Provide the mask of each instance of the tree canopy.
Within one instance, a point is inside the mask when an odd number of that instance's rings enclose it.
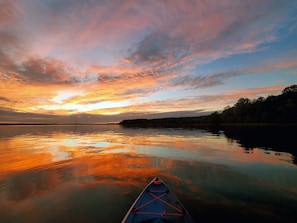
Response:
[[[266,98],[260,97],[252,101],[247,98],[240,98],[234,106],[226,108],[221,114],[221,123],[297,123],[297,85],[294,85],[287,87],[283,90],[281,95],[275,96],[269,96],[265,99]]]
[[[125,126],[142,127],[193,127],[207,125],[217,126],[221,124],[238,123],[238,124],[253,123],[291,123],[297,124],[297,85],[293,85],[288,87],[283,90],[281,95],[275,96],[269,96],[266,98],[262,97],[252,100],[248,98],[240,98],[232,107],[228,106],[221,112],[216,111],[209,115],[197,117],[175,118],[153,119],[145,119],[125,120],[120,123]]]

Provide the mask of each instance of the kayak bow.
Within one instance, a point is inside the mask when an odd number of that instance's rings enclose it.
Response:
[[[192,218],[182,204],[174,194],[165,184],[160,178],[157,177],[152,180],[140,194],[132,205],[131,207],[122,221],[122,223],[146,223],[144,222],[151,223],[163,222],[174,223],[194,223]]]

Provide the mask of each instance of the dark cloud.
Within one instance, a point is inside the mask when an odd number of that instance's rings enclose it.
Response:
[[[0,96],[0,101],[10,102],[12,101],[8,98]]]
[[[181,87],[185,89],[194,89],[211,87],[224,84],[230,78],[258,71],[263,68],[253,68],[203,75],[199,74],[199,65],[209,63],[214,60],[236,54],[255,52],[264,46],[271,47],[267,43],[278,40],[278,36],[285,36],[289,26],[286,20],[295,21],[296,2],[292,1],[262,0],[236,1],[232,0],[216,1],[194,0],[151,1],[65,0],[49,0],[19,1],[0,0],[0,80],[2,84],[11,83],[13,89],[15,82],[19,86],[24,86],[26,90],[37,86],[60,85],[50,89],[52,97],[68,85],[79,83],[98,83],[98,87],[94,85],[89,89],[83,89],[86,95],[76,97],[83,104],[92,104],[102,101],[95,98],[107,98],[111,101],[135,98],[137,102],[154,92],[173,87]],[[0,100],[1,104],[18,103],[9,100],[9,95],[2,94]],[[18,92],[19,97],[23,94],[26,99],[32,96],[35,100],[35,92],[28,91]],[[41,116],[33,117],[39,120],[51,119],[57,116]],[[91,69],[93,63],[107,68],[105,69]],[[115,62],[112,54],[121,54]],[[22,117],[26,119],[26,113],[17,113]],[[90,89],[92,97],[88,100],[87,96]],[[151,110],[158,107],[157,103],[151,106]],[[27,101],[22,99],[17,99],[21,104]],[[41,100],[50,101],[40,98],[39,104],[44,104]],[[217,64],[225,69],[225,64]],[[29,106],[34,106],[33,101]]]
[[[77,3],[79,1],[75,0],[65,0],[61,1],[59,0],[55,0],[45,1],[41,0],[40,2],[44,7],[45,8],[50,11],[54,14],[63,14],[70,10],[72,7],[73,9],[73,4]],[[88,1],[81,1],[82,3]]]
[[[234,54],[253,52],[259,49],[262,44],[275,40],[276,36],[274,36],[273,31],[278,29],[280,23],[283,19],[283,14],[285,10],[292,15],[292,2],[288,1],[284,2],[274,0],[262,1],[245,1],[241,2],[227,1],[218,2],[208,1],[179,1],[171,2],[163,1],[153,4],[154,6],[141,5],[152,15],[147,15],[159,20],[152,23],[153,28],[144,30],[147,34],[138,42],[131,47],[125,59],[134,65],[151,65],[152,67],[161,64],[165,67],[179,66],[183,69],[187,59],[187,64],[192,64],[206,63],[221,57],[227,57]]]
[[[32,57],[21,63],[18,62],[11,59],[10,56],[5,53],[0,49],[0,70],[3,69],[3,76],[6,76],[6,79],[9,79],[9,77],[14,77],[20,82],[31,84],[70,84],[79,82],[83,81],[71,74],[71,68],[67,67],[64,63],[59,60],[52,58],[44,58],[46,59],[36,57]]]
[[[146,118],[157,118],[180,117],[192,117],[196,116],[207,115],[211,113],[203,110],[204,109],[189,111],[185,111],[183,110],[171,112],[158,112],[160,113],[152,112],[126,112],[116,115],[105,115],[89,114],[83,113],[72,115],[61,115],[45,114],[18,112],[11,109],[1,108],[0,106],[0,123],[21,123],[50,124],[64,124],[87,123],[98,123],[115,122],[119,122],[125,119]]]
[[[45,8],[50,11],[54,14],[60,14],[62,15],[70,11],[80,9],[80,11],[85,12],[87,12],[85,10],[96,7],[100,6],[103,7],[111,7],[115,5],[115,4],[119,4],[123,2],[120,0],[113,1],[105,0],[83,0],[85,1],[77,0],[62,0],[64,1],[58,0],[51,0],[49,1],[39,0],[40,2],[44,7]]]
[[[113,118],[113,117],[106,116],[102,115],[82,114],[72,115],[60,115],[46,114],[42,114],[26,112],[17,112],[13,110],[2,108],[0,106],[0,123],[35,123],[42,124],[42,123],[46,124],[51,123],[56,124],[54,123],[60,124],[67,123],[71,124],[80,123],[84,123],[105,122],[111,122]]]
[[[188,43],[180,37],[157,31],[153,31],[146,36],[139,42],[136,44],[135,49],[130,49],[131,53],[124,59],[135,64],[144,65],[161,64],[165,62],[176,61],[181,59],[186,56],[189,52],[190,47]]]
[[[243,70],[237,70],[235,71],[223,72],[215,74],[208,76],[192,76],[188,75],[176,78],[171,80],[171,86],[176,87],[184,87],[188,89],[194,89],[211,87],[221,85],[228,79],[232,77],[233,77],[245,74]]]
[[[113,72],[107,73],[109,72],[103,73],[98,73],[98,82],[101,83],[107,84],[124,82],[125,83],[133,82],[138,81],[144,81],[148,79],[152,79],[157,80],[161,77],[166,73],[166,71],[158,68],[152,68],[152,69],[140,71],[139,72],[135,72],[111,73]]]
[[[51,84],[68,84],[73,82],[73,80],[69,79],[69,72],[67,71],[67,67],[60,61],[56,59],[52,58],[43,59],[34,57],[32,57],[23,63],[19,68],[19,74],[21,75],[21,79],[26,82],[36,82],[46,84],[44,83]]]
[[[41,27],[34,26],[38,28],[40,33],[44,32],[42,27],[52,26],[44,20],[50,18],[50,22],[56,22],[54,18],[45,13],[46,9],[53,7],[52,10],[56,10],[58,7],[61,10],[65,10],[71,6],[65,3],[74,3],[79,1],[43,1],[32,3],[24,4],[18,1],[4,1],[0,0],[0,70],[2,77],[0,78],[4,81],[13,78],[20,82],[28,84],[69,84],[83,81],[85,80],[80,80],[79,75],[73,75],[71,72],[71,68],[65,64],[60,60],[53,58],[43,58],[36,56],[30,56],[30,49],[32,42],[32,37],[28,38],[28,33],[30,29],[25,30],[23,22],[27,20],[40,25]],[[44,11],[44,16],[40,14]]]

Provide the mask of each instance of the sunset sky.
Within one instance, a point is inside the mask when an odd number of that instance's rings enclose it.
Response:
[[[110,122],[130,118],[143,118],[196,116],[210,112],[222,110],[228,105],[232,106],[241,97],[253,99],[264,96],[280,94],[284,88],[297,83],[297,0],[291,0],[188,0],[70,0],[0,0],[0,122]]]

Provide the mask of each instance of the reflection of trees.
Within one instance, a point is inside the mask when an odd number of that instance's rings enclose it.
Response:
[[[255,127],[245,126],[237,127],[231,126],[233,127],[223,127],[223,130],[226,137],[230,139],[235,140],[242,146],[246,149],[247,152],[252,152],[253,148],[262,148],[272,150],[274,151],[287,152],[291,153],[294,157],[294,163],[297,164],[297,146],[296,133],[297,127],[285,127],[279,126],[275,127],[269,126]]]

